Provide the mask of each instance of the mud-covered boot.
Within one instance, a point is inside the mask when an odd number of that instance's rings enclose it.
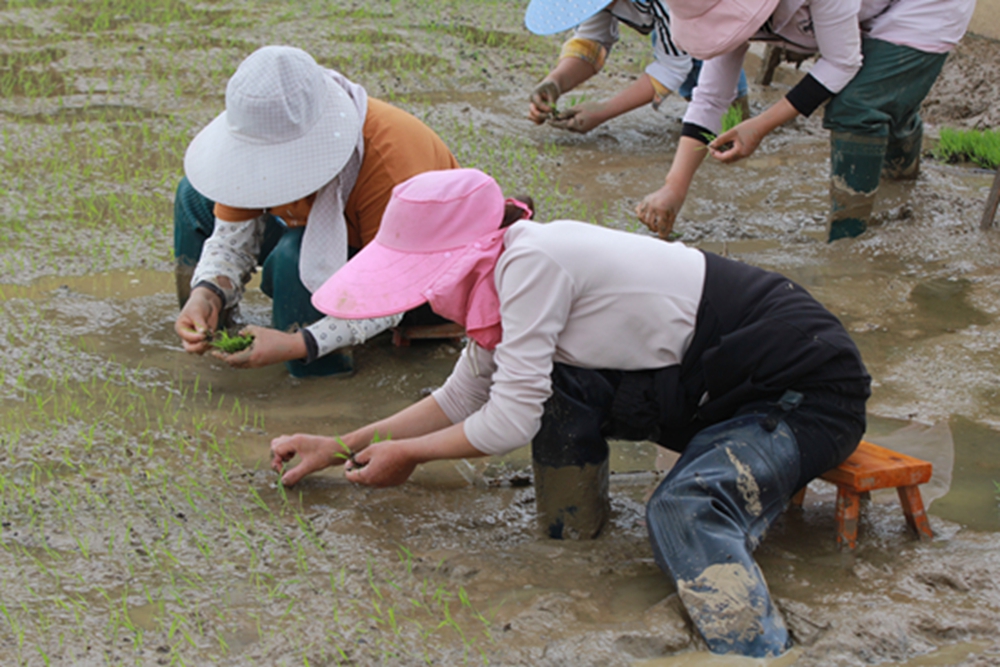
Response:
[[[541,427],[532,442],[532,452],[536,505],[539,525],[544,534],[555,539],[594,539],[606,523],[610,511],[609,490],[609,447],[600,429],[614,397],[614,388],[598,371],[556,364],[552,376],[553,394],[545,404]]]
[[[183,308],[190,296],[191,292],[191,283],[194,273],[195,267],[179,262],[175,264],[175,282],[179,308]]]
[[[920,160],[922,148],[923,126],[918,117],[914,128],[903,136],[895,136],[890,138],[887,144],[883,174],[887,178],[898,180],[915,180],[919,174]]]
[[[841,238],[858,236],[865,231],[872,212],[882,170],[887,141],[885,137],[867,136],[836,132],[831,134],[831,180],[830,184],[831,210],[828,241],[833,241]]]

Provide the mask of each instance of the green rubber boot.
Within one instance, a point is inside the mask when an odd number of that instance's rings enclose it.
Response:
[[[856,135],[834,131],[831,135],[831,180],[830,184],[831,212],[828,241],[858,236],[865,231],[872,212],[881,174],[887,143],[886,137]]]
[[[887,145],[883,173],[885,177],[898,180],[914,180],[918,177],[922,147],[923,127],[919,115],[915,115],[915,122],[912,127],[904,131],[897,131],[890,136]]]

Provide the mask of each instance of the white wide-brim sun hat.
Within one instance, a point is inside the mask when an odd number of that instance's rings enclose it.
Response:
[[[548,35],[563,31],[573,27],[596,14],[610,4],[614,0],[531,0],[525,14],[525,24],[528,30],[538,35]]]
[[[241,63],[227,85],[225,110],[198,133],[187,148],[184,161],[185,174],[193,187],[204,196],[218,203],[237,208],[269,208],[296,201],[315,192],[335,177],[349,160],[359,140],[360,120],[354,101],[304,50],[286,46],[266,46],[254,52]]]

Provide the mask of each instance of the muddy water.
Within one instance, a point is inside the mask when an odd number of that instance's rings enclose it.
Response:
[[[511,32],[521,10],[498,4],[468,17],[464,6],[435,2],[430,25],[412,23],[428,9],[375,2],[365,11],[257,3],[252,17],[236,7],[226,40],[198,37],[226,16],[192,14],[181,1],[119,11],[106,25],[73,4],[39,11],[13,1],[0,4],[14,49],[44,55],[16,60],[21,77],[2,108],[5,189],[0,263],[0,664],[384,664],[615,665],[750,664],[704,654],[646,542],[642,502],[671,462],[648,443],[613,443],[610,526],[594,542],[549,541],[538,536],[526,449],[499,460],[426,465],[401,489],[355,489],[334,469],[284,492],[266,466],[268,441],[282,432],[342,432],[407,405],[444,380],[459,351],[447,343],[394,348],[384,336],[355,351],[355,377],[295,380],[279,368],[237,372],[213,359],[184,355],[171,328],[177,310],[168,255],[170,198],[186,140],[221,106],[221,82],[253,44],[275,41],[275,33],[354,73],[374,94],[396,101],[437,128],[465,163],[493,171],[506,187],[536,195],[542,219],[581,213],[600,223],[645,234],[629,211],[661,181],[678,136],[683,102],[635,111],[581,138],[525,122],[524,93],[558,52],[558,43]],[[990,173],[928,163],[916,184],[884,186],[874,229],[860,239],[825,244],[827,149],[818,119],[779,129],[753,158],[735,166],[704,165],[677,227],[684,242],[788,273],[842,317],[858,342],[875,381],[868,438],[935,462],[935,478],[924,489],[937,539],[927,544],[912,540],[893,494],[878,494],[863,508],[859,549],[847,555],[834,548],[834,488],[816,481],[802,509],[788,512],[758,549],[759,562],[797,643],[796,650],[770,665],[1000,665],[1000,517],[993,480],[1000,480],[999,234],[977,230]],[[587,94],[599,98],[634,78],[645,46],[627,39]],[[248,322],[267,323],[269,301],[251,289],[242,311]],[[781,94],[797,74],[781,71],[772,90],[753,90],[756,108]],[[394,49],[407,43],[425,54],[409,63]],[[385,67],[427,70],[396,75]]]
[[[942,489],[928,494],[937,541],[926,545],[912,541],[894,498],[877,496],[863,512],[860,549],[850,556],[836,552],[833,539],[834,489],[815,482],[803,511],[787,515],[759,549],[760,564],[801,646],[795,664],[858,664],[888,660],[903,664],[994,664],[996,647],[991,642],[1000,612],[1000,594],[994,581],[1000,567],[1000,517],[992,481],[1000,478],[995,395],[1000,366],[993,342],[1000,335],[988,293],[996,287],[996,239],[966,229],[963,249],[937,226],[919,220],[962,208],[963,198],[988,186],[988,176],[930,165],[909,200],[912,216],[886,222],[869,237],[853,243],[826,244],[815,203],[824,199],[819,184],[804,192],[799,174],[823,172],[822,144],[815,140],[768,165],[773,190],[767,195],[702,182],[689,203],[680,230],[701,246],[782,270],[802,282],[845,319],[860,344],[876,382],[869,439],[933,460],[952,473]],[[656,568],[645,540],[642,500],[658,479],[656,449],[643,443],[616,443],[612,467],[612,524],[598,540],[584,543],[547,541],[536,534],[532,488],[516,485],[530,470],[525,450],[491,463],[441,463],[421,469],[407,487],[390,490],[354,489],[334,470],[301,485],[301,507],[322,540],[337,545],[342,563],[381,560],[405,546],[424,575],[464,591],[479,610],[488,610],[494,640],[483,647],[493,664],[620,664],[655,658],[651,665],[687,664],[658,656],[680,652],[679,660],[692,660],[699,648],[678,607],[672,589]],[[292,431],[338,433],[407,405],[444,379],[458,352],[451,344],[423,344],[400,350],[382,337],[355,351],[358,373],[351,379],[295,380],[278,368],[235,373],[219,361],[183,355],[170,327],[177,310],[169,273],[139,270],[41,281],[27,287],[3,287],[7,303],[36,311],[48,327],[73,337],[94,354],[146,372],[158,382],[177,381],[235,399],[255,414],[253,427],[235,430],[234,454],[271,500],[274,480],[263,470],[269,438]],[[603,159],[629,168],[614,187],[642,193],[632,174],[658,170],[661,156],[628,157],[629,146],[616,144]],[[598,146],[563,152],[566,181],[588,178]],[[243,311],[246,320],[267,323],[268,300],[251,290]],[[234,628],[226,636],[250,656],[262,642],[251,628]],[[906,236],[920,246],[935,244],[925,234],[937,237],[938,256],[918,258]],[[224,423],[234,409],[228,401],[219,411],[203,405],[209,419]],[[155,633],[155,605],[134,610]],[[752,177],[709,168],[710,179]],[[951,656],[941,663],[915,661],[938,653]],[[734,212],[719,219],[717,211],[731,205]]]

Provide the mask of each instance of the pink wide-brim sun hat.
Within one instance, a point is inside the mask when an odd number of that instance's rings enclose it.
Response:
[[[338,174],[354,152],[360,137],[361,123],[355,104],[347,94],[307,52],[288,46],[266,46],[255,51],[241,63],[227,85],[225,110],[199,132],[186,149],[184,161],[185,173],[192,186],[205,197],[228,206],[253,209],[273,207],[292,202],[314,193]]]
[[[402,313],[428,301],[425,293],[444,272],[465,253],[474,250],[478,241],[497,231],[503,221],[504,199],[501,189],[494,179],[477,169],[452,169],[420,173],[394,188],[375,238],[337,272],[312,295],[312,303],[320,311],[328,315],[349,319],[380,317]]]
[[[765,23],[779,4],[779,0],[665,0],[670,12],[671,34],[678,45],[696,59],[706,60],[730,52],[753,36]]]

